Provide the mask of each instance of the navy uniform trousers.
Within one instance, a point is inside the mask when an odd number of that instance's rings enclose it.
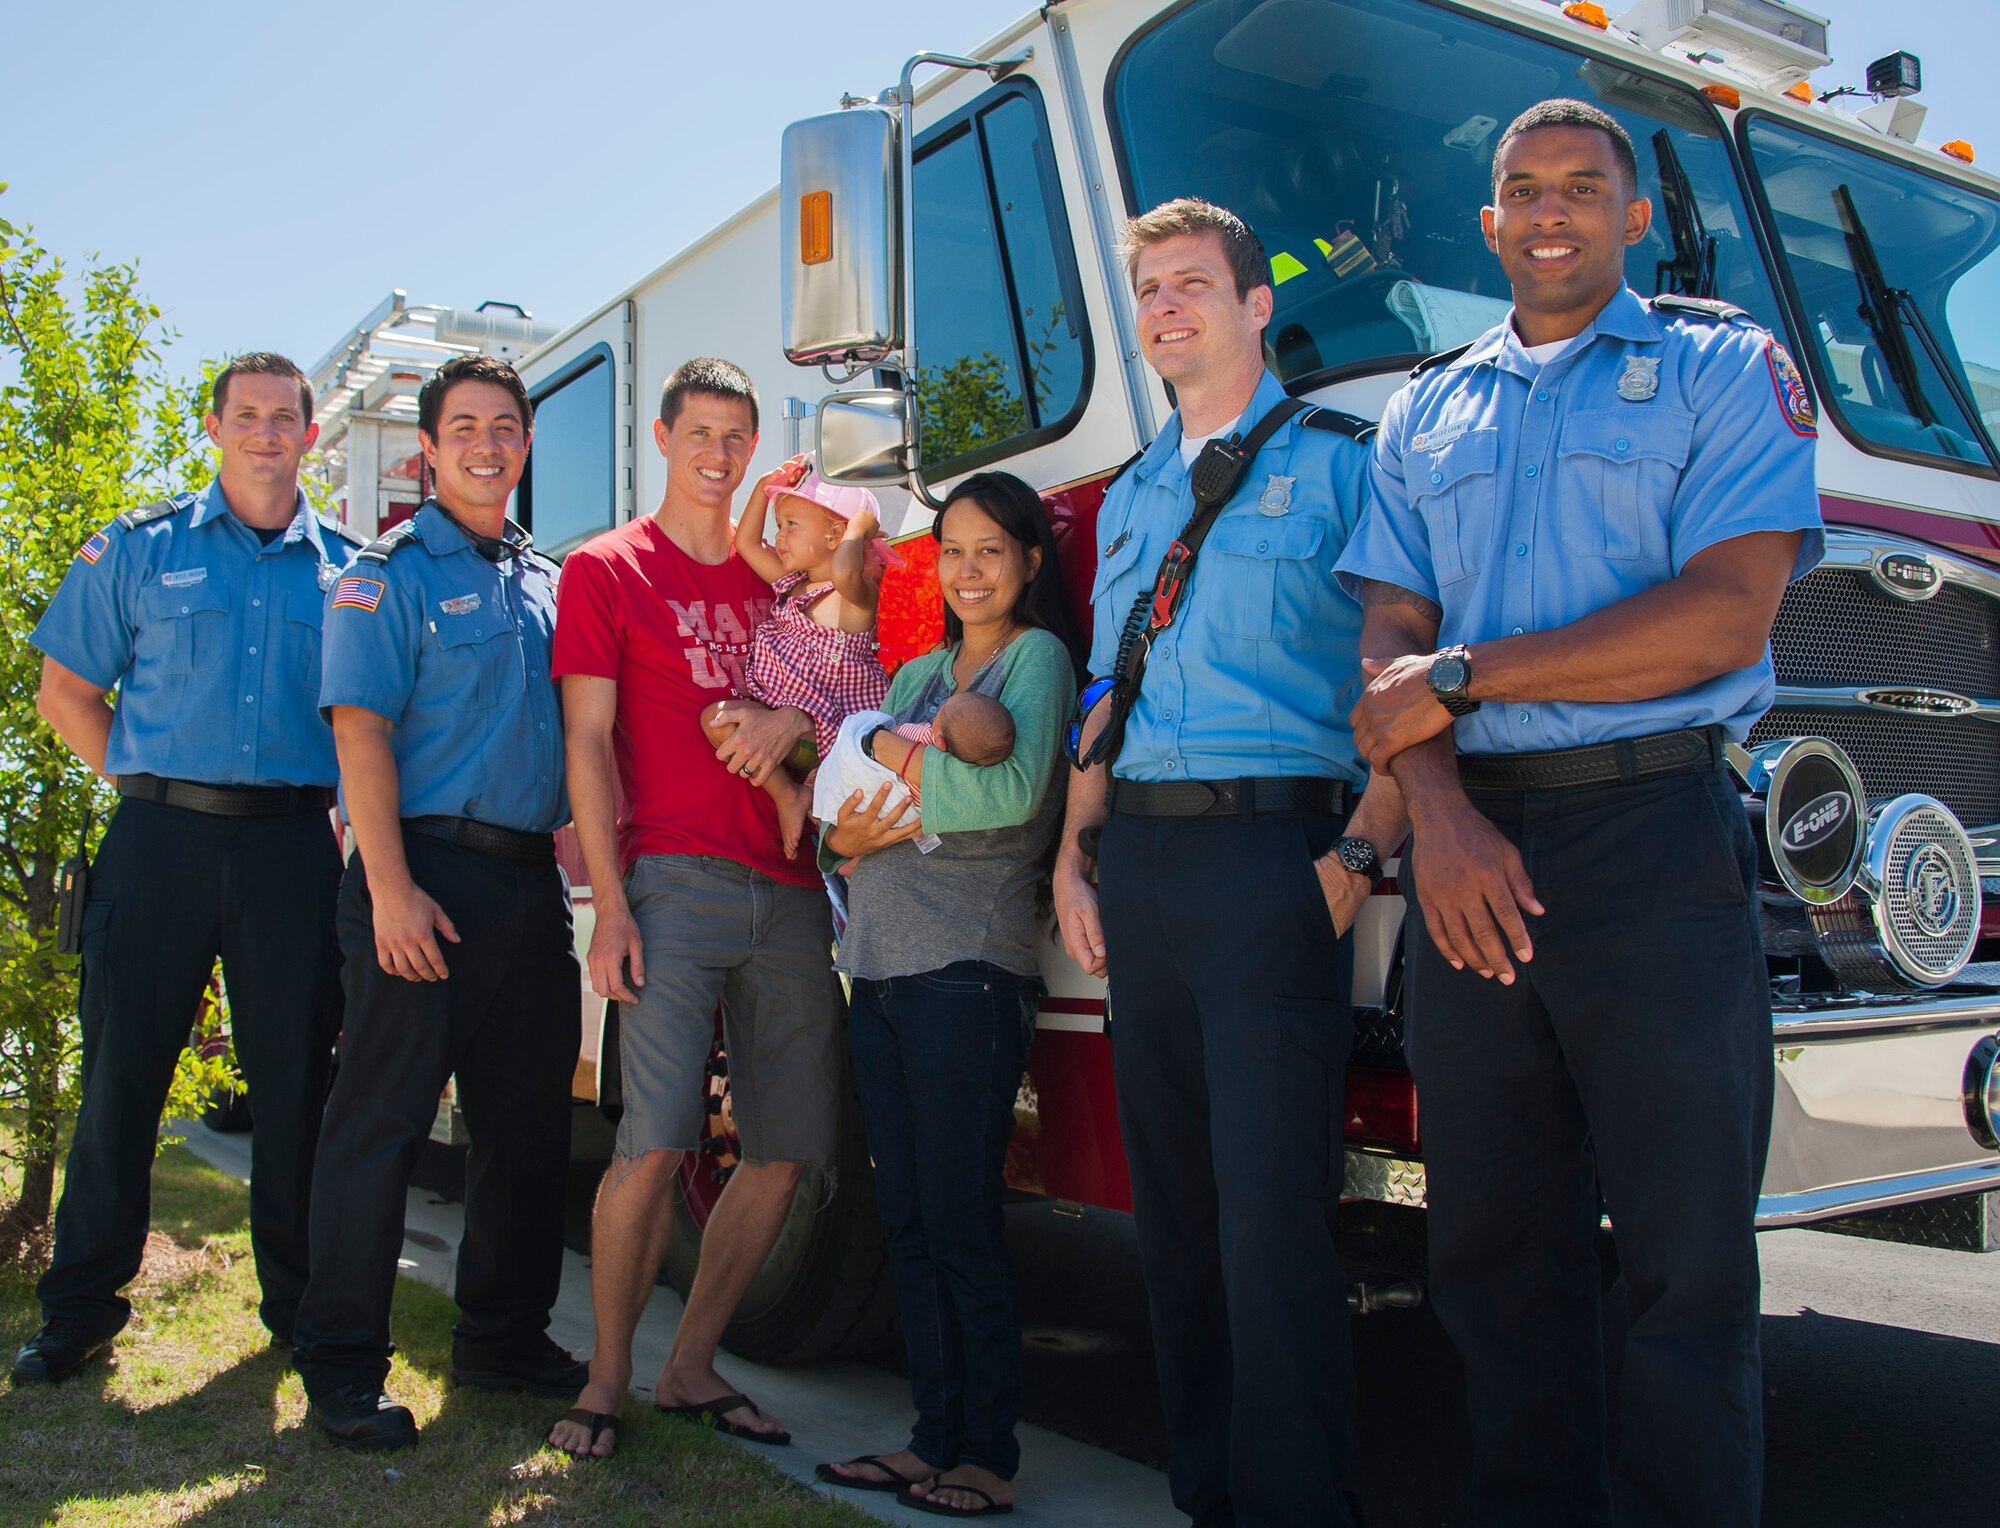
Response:
[[[1335,1528],[1352,1521],[1342,1493],[1349,1474],[1353,1394],[1349,1316],[1330,1221],[1342,1183],[1344,1071],[1353,1036],[1350,1006],[1352,939],[1336,937],[1312,863],[1339,835],[1337,818],[1293,814],[1167,819],[1112,813],[1100,837],[1100,895],[1108,958],[1114,1072],[1170,1446],[1169,1480],[1175,1505],[1203,1528]]]
[[[357,853],[342,880],[337,921],[347,999],[338,1075],[330,1098],[318,1156],[311,1279],[297,1319],[295,1363],[310,1393],[358,1383],[381,1389],[392,1355],[390,1316],[410,1176],[436,1117],[440,1094],[451,1077],[471,1139],[465,1177],[465,1226],[457,1260],[455,1358],[491,1360],[496,1367],[535,1351],[559,1290],[573,1075],[580,1044],[581,982],[566,883],[556,861],[524,866],[405,831],[404,846],[413,878],[450,917],[462,942],[439,940],[449,975],[438,982],[411,981],[384,971],[377,959],[366,874]]]
[[[1535,954],[1511,988],[1450,967],[1436,951],[1413,900],[1408,923],[1408,1054],[1417,1081],[1425,1155],[1432,1300],[1465,1360],[1474,1451],[1466,1524],[1641,1528],[1749,1528],[1758,1522],[1762,1476],[1759,1281],[1753,1222],[1770,1129],[1773,1065],[1768,988],[1754,897],[1757,860],[1749,826],[1729,778],[1719,771],[1556,791],[1470,791],[1470,800],[1519,848],[1546,915],[1528,921]],[[1607,1462],[1598,1262],[1592,1250],[1601,1190],[1624,1274],[1630,1321],[1619,1396],[1620,1436],[1615,1460]]]
[[[253,1110],[251,1232],[264,1322],[276,1335],[288,1336],[308,1268],[308,1207],[314,1152],[341,1003],[332,920],[341,862],[329,815],[323,808],[265,817],[225,817],[139,799],[122,800],[99,846],[83,917],[82,1092],[56,1225],[53,1263],[37,1287],[45,1315],[105,1333],[123,1328],[131,1308],[118,1291],[139,1272],[149,1222],[151,1173],[166,1094],[218,956],[223,964],[234,1045]]]

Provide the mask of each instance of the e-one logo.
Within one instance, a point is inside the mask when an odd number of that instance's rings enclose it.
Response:
[[[1892,595],[1905,600],[1920,601],[1930,599],[1943,585],[1939,569],[1922,554],[1902,552],[1885,553],[1876,560],[1873,569],[1877,583]]]
[[[1780,838],[1785,848],[1793,853],[1804,852],[1825,842],[1847,821],[1851,810],[1851,799],[1845,791],[1835,791],[1819,796],[1795,812],[1782,828]]]

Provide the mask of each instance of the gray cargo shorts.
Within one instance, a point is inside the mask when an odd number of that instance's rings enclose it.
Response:
[[[832,968],[829,908],[824,890],[786,885],[731,859],[709,856],[641,856],[623,882],[644,949],[645,980],[636,1005],[623,1005],[618,1028],[623,1100],[616,1150],[627,1161],[659,1149],[692,1150],[699,1145],[705,1108],[705,1065],[713,1040],[715,1007],[722,1006],[734,1122],[745,1160],[793,1162],[829,1170],[833,1164],[841,1083],[838,985]]]

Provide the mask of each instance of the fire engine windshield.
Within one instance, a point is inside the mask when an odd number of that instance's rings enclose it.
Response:
[[[1785,270],[1804,320],[1806,343],[1824,408],[1856,443],[1882,454],[1988,467],[1991,433],[2000,429],[2000,206],[1990,194],[1760,114],[1748,120],[1747,137],[1760,189],[1784,252]]]
[[[1198,195],[1235,210],[1257,229],[1271,257],[1276,305],[1269,337],[1277,371],[1286,381],[1408,364],[1413,358],[1466,343],[1505,316],[1509,288],[1479,229],[1478,210],[1491,200],[1490,166],[1499,131],[1524,108],[1563,94],[1596,102],[1628,127],[1638,151],[1642,193],[1655,204],[1653,231],[1627,254],[1627,281],[1644,296],[1671,289],[1725,298],[1776,328],[1779,313],[1717,115],[1695,92],[1510,28],[1414,0],[1195,0],[1144,34],[1125,51],[1110,88],[1126,190],[1135,211],[1181,195]]]

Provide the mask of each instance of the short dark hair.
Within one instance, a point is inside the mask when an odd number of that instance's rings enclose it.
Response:
[[[422,386],[418,394],[418,428],[435,442],[446,396],[452,387],[462,382],[478,382],[499,386],[513,395],[519,407],[524,432],[532,429],[533,405],[516,370],[506,361],[483,354],[467,354],[453,357],[437,368]]]
[[[750,411],[752,435],[759,431],[759,402],[756,387],[746,372],[734,363],[715,357],[698,357],[686,361],[669,376],[663,386],[659,414],[661,422],[671,430],[689,394],[701,394],[723,399],[735,399],[746,403]]]
[[[249,374],[278,376],[293,379],[298,385],[304,422],[308,427],[312,421],[314,399],[310,381],[299,367],[285,356],[270,352],[253,352],[233,358],[215,376],[211,391],[211,412],[220,415],[225,404],[229,382],[236,376]]]
[[[1272,285],[1271,266],[1264,247],[1256,233],[1235,213],[1200,198],[1174,199],[1126,221],[1119,234],[1119,246],[1129,284],[1136,283],[1136,266],[1142,251],[1149,246],[1177,236],[1213,234],[1220,240],[1234,282],[1238,301],[1244,301],[1254,287]]]
[[[999,525],[1000,530],[1024,549],[1037,548],[1041,554],[1039,565],[1025,583],[1012,615],[1020,626],[1047,629],[1063,643],[1078,678],[1085,672],[1086,652],[1069,614],[1059,553],[1050,519],[1039,494],[1021,478],[1002,470],[971,474],[952,488],[937,514],[930,534],[939,541],[944,514],[956,503],[970,498]],[[943,628],[947,644],[963,640],[963,623],[946,600],[943,604]]]
[[[1638,173],[1635,149],[1628,132],[1617,120],[1597,106],[1574,98],[1553,98],[1534,105],[1517,116],[1507,127],[1496,144],[1491,173],[1492,188],[1497,193],[1502,175],[1501,160],[1507,145],[1527,132],[1552,127],[1578,127],[1603,133],[1610,141],[1627,197],[1637,197]]]

